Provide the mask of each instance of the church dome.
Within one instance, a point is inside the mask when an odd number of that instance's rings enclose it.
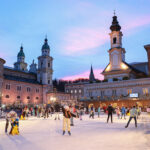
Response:
[[[118,22],[117,18],[118,17],[114,15],[113,18],[112,25],[110,27],[111,31],[120,31],[121,29],[121,27]]]
[[[25,55],[23,51],[23,47],[21,45],[20,50],[17,56],[18,57],[25,57]]]
[[[45,41],[42,47],[42,51],[44,49],[50,49],[50,48],[47,41],[48,41],[46,37],[45,40]]]

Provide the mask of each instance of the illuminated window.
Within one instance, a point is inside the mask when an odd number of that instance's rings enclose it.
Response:
[[[71,93],[73,93],[73,90],[71,90]]]
[[[79,93],[82,93],[81,89],[79,89]]]
[[[131,94],[132,93],[132,89],[128,89],[127,92],[127,94]]]
[[[77,93],[77,90],[73,91],[76,93]]]
[[[149,91],[148,92],[148,88],[143,88],[143,93],[144,95],[148,95]]]

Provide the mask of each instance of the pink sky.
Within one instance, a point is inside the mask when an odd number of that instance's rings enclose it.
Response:
[[[80,78],[89,79],[89,77],[90,71],[85,71],[85,72],[75,75],[63,77],[62,80],[71,80],[72,81]],[[100,69],[94,69],[93,71],[96,79],[103,80],[104,78],[102,74],[99,74],[104,70]]]

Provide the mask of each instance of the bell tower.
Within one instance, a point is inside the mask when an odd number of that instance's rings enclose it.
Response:
[[[125,62],[125,50],[126,49],[122,48],[122,37],[123,35],[121,31],[121,26],[120,26],[116,15],[114,11],[114,14],[112,24],[110,27],[111,33],[109,34],[110,36],[111,47],[109,51],[109,59],[111,67],[112,70],[116,70],[120,69],[121,63],[124,62]]]
[[[27,71],[27,63],[25,63],[25,55],[23,50],[23,46],[21,44],[20,50],[17,56],[17,61],[18,62],[14,63],[14,68],[17,70],[23,71]]]
[[[37,77],[38,81],[44,85],[48,85],[52,86],[52,76],[53,72],[52,65],[53,58],[50,55],[50,48],[48,44],[48,40],[47,37],[46,37],[43,45],[41,51],[42,51],[42,55],[38,57],[38,68]]]

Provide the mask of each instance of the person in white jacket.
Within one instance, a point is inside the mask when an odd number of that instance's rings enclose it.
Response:
[[[130,111],[130,117],[128,122],[126,126],[124,127],[127,128],[128,127],[131,120],[134,119],[135,121],[135,127],[137,127],[137,118],[136,118],[138,114],[137,110],[135,106],[134,105]]]

